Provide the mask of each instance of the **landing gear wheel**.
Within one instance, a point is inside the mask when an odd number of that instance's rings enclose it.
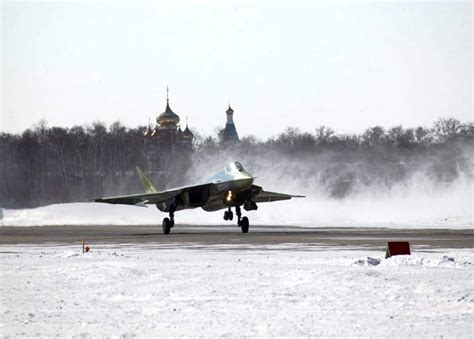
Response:
[[[164,234],[169,234],[170,232],[171,226],[172,228],[172,223],[169,218],[164,218],[162,224],[163,235]]]
[[[239,223],[240,224],[242,233],[248,233],[249,227],[249,220],[246,216],[244,217],[243,217]]]
[[[229,207],[229,210],[225,211],[224,214],[224,220],[233,220],[233,213],[230,209]]]

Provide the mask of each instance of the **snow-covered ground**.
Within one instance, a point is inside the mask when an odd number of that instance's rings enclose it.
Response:
[[[374,199],[348,201],[303,199],[280,202],[269,204],[260,204],[258,211],[245,212],[253,225],[286,225],[332,227],[349,226],[405,228],[445,228],[466,229],[473,228],[473,215],[472,200],[467,199],[462,203],[447,206],[444,200],[436,202],[438,200],[392,199],[379,201]],[[161,224],[161,220],[168,214],[162,213],[153,206],[147,208],[123,205],[112,205],[101,203],[70,203],[52,205],[29,209],[0,209],[0,226],[33,226],[56,225],[138,225]],[[180,211],[176,213],[177,224],[197,224],[204,225],[225,223],[222,217],[223,211],[209,213],[199,209]]]
[[[472,337],[474,330],[474,250],[429,250],[415,249],[413,255],[383,259],[383,253],[359,249],[353,251],[295,244],[274,246],[204,246],[142,244],[138,245],[94,245],[90,253],[80,254],[80,246],[0,246],[1,270],[0,334],[4,337],[33,336],[76,336],[80,337],[115,336],[190,336],[194,337],[295,336]]]

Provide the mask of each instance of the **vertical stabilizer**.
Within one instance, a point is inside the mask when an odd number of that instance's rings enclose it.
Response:
[[[158,192],[158,191],[152,182],[148,177],[146,177],[142,170],[137,166],[136,169],[137,172],[145,190],[145,193],[154,193]]]

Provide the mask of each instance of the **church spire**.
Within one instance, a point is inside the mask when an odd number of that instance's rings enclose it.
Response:
[[[234,112],[230,105],[230,101],[229,104],[228,108],[226,112],[227,116],[227,124],[233,124],[233,114]]]
[[[224,142],[239,142],[239,138],[234,124],[233,117],[234,110],[232,109],[230,105],[230,101],[229,100],[229,105],[227,111],[226,110],[227,120],[223,134]]]

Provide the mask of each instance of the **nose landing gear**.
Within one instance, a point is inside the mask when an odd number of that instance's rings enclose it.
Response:
[[[231,208],[230,206],[228,210],[224,212],[224,220],[233,220],[233,211],[232,213]]]

